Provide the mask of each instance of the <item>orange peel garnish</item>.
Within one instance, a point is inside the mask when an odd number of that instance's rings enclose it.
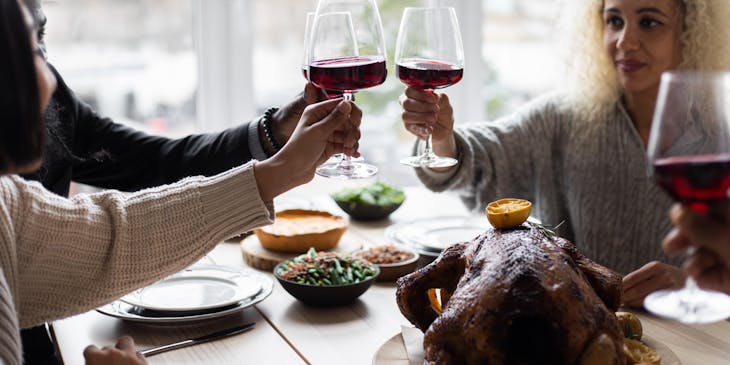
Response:
[[[430,303],[433,309],[439,313],[441,313],[443,309],[442,304],[437,295],[436,288],[429,288],[427,292],[429,300]]]
[[[531,212],[532,203],[524,199],[508,198],[495,201],[489,203],[486,208],[486,214],[489,221],[495,229],[508,229],[518,227],[527,220]]]

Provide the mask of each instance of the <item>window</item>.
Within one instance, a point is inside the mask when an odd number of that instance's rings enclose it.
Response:
[[[59,71],[69,86],[84,100],[100,112],[119,122],[126,123],[153,133],[175,136],[187,134],[195,130],[196,110],[195,100],[198,81],[197,63],[192,34],[192,2],[188,0],[120,0],[116,1],[76,0],[66,0],[55,2],[43,2],[48,19],[46,37],[49,60]]]
[[[484,19],[483,28],[484,39],[482,51],[486,76],[485,83],[484,108],[488,119],[493,119],[512,112],[521,104],[550,89],[555,85],[558,68],[553,20],[557,4],[557,0],[483,0]]]

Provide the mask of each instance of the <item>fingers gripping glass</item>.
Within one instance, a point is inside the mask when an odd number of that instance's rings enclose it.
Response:
[[[352,93],[358,90],[373,87],[384,83],[387,73],[384,41],[380,16],[374,0],[319,0],[310,37],[308,52],[308,76],[311,83],[325,90],[340,92],[345,100],[352,100]],[[317,169],[317,175],[331,178],[354,179],[371,177],[377,173],[377,167],[363,162],[352,161],[348,155],[340,161],[324,164]]]
[[[435,89],[445,88],[458,82],[462,79],[464,67],[464,54],[458,22],[454,9],[446,7],[438,8],[406,8],[403,14],[397,39],[395,59],[397,77],[406,85],[431,92]],[[401,163],[416,167],[447,167],[455,165],[458,161],[454,158],[437,156],[432,149],[432,136],[429,132],[423,152],[419,155],[402,159]]]
[[[651,171],[656,182],[677,201],[702,214],[709,214],[712,203],[727,200],[730,187],[730,73],[669,72],[662,76],[647,152],[653,167]],[[730,318],[730,297],[722,293],[700,289],[692,278],[688,278],[682,290],[660,290],[647,296],[644,303],[646,309],[658,315],[689,323],[708,323]],[[694,254],[694,248],[689,250],[688,255]]]

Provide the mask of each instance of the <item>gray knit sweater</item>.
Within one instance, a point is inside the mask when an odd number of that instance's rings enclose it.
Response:
[[[591,259],[625,274],[652,260],[676,263],[662,255],[660,243],[671,227],[667,214],[673,200],[649,176],[645,147],[625,109],[619,104],[599,121],[585,120],[572,111],[562,95],[549,95],[531,102],[514,114],[493,122],[472,123],[455,128],[459,164],[447,172],[437,173],[429,169],[417,169],[418,176],[426,186],[435,191],[456,189],[469,209],[482,211],[490,201],[505,197],[522,198],[533,202],[533,214],[547,224],[555,225],[565,220],[560,235],[572,241]]]
[[[111,191],[66,199],[46,191],[40,184],[28,182],[16,176],[0,176],[0,364],[22,364],[19,329],[81,313],[112,301],[137,288],[147,285],[184,268],[200,258],[222,240],[255,227],[272,223],[273,206],[260,199],[251,163],[213,177],[192,177],[172,185],[127,194]]]

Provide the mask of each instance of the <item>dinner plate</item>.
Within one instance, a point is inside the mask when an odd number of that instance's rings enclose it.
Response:
[[[412,247],[422,254],[429,256],[438,256],[441,251],[455,243],[469,241],[485,231],[489,226],[488,221],[484,218],[473,216],[441,216],[439,217],[424,218],[396,224],[388,227],[385,232],[385,236],[397,243]]]
[[[402,333],[398,333],[383,343],[373,356],[372,365],[406,365],[414,363],[420,364],[423,363],[423,352],[410,354],[410,359]],[[682,365],[676,354],[665,344],[645,334],[641,340],[650,347],[656,350],[661,357],[661,365]]]
[[[198,264],[146,287],[137,290],[121,298],[122,302],[144,309],[165,312],[184,312],[201,311],[230,306],[255,295],[261,290],[261,283],[253,277],[222,266],[202,264]]]
[[[254,295],[227,306],[208,309],[203,311],[199,310],[186,312],[180,311],[160,311],[152,310],[135,306],[120,300],[115,301],[97,309],[97,312],[113,317],[129,321],[146,323],[151,324],[159,324],[193,322],[221,317],[235,313],[260,302],[267,298],[273,292],[273,280],[261,273],[246,269],[239,269],[227,268],[231,271],[236,272],[241,276],[253,279],[259,284],[260,290]]]

